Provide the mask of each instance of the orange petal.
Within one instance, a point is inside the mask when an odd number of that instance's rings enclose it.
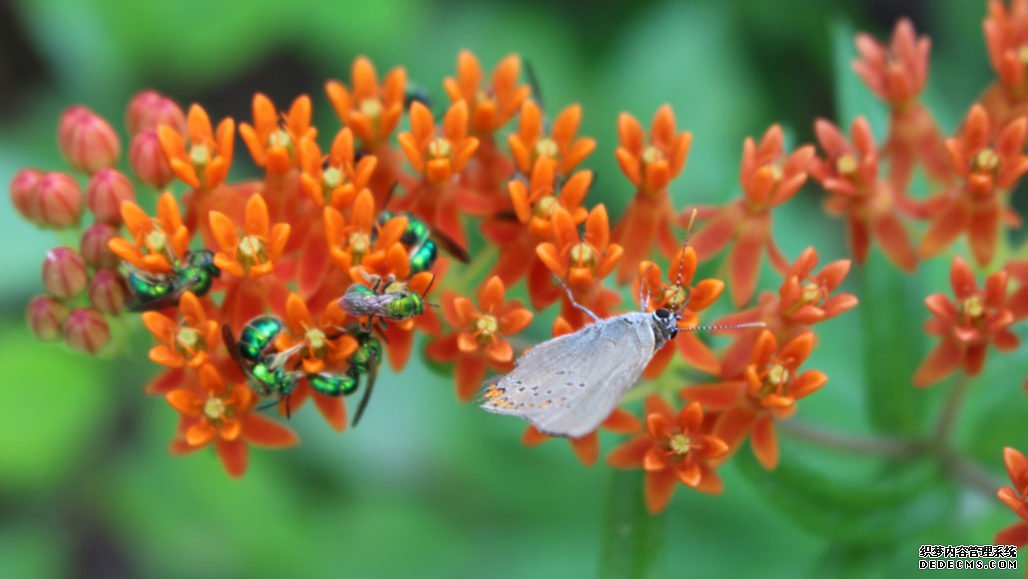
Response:
[[[234,478],[241,478],[247,469],[248,459],[248,448],[245,442],[238,439],[231,441],[226,441],[219,438],[216,442],[216,447],[217,453],[224,467],[230,476]]]
[[[647,473],[646,477],[645,492],[645,498],[648,511],[653,514],[656,514],[663,511],[669,502],[673,493],[678,479],[675,473],[672,469],[664,469],[663,471]]]
[[[778,464],[779,458],[779,449],[774,428],[774,419],[770,416],[764,416],[754,424],[751,440],[754,453],[758,460],[766,470],[774,470]]]

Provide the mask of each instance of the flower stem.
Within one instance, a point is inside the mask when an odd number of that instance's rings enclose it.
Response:
[[[954,452],[947,452],[941,458],[945,470],[959,480],[965,483],[970,487],[992,498],[1003,484],[993,478],[993,476],[974,462]]]
[[[924,445],[916,441],[904,438],[878,437],[869,438],[855,437],[825,431],[791,421],[781,421],[777,425],[781,430],[795,437],[823,447],[858,454],[891,458],[910,458],[923,454]]]
[[[970,382],[966,374],[962,373],[957,379],[947,397],[943,408],[936,425],[934,440],[935,444],[941,449],[946,447],[954,429],[959,409],[962,404],[967,392]]]
[[[612,474],[611,490],[607,503],[599,565],[600,576],[606,578],[644,578],[661,576],[664,566],[666,523],[664,513],[650,515],[644,505],[645,472],[640,469],[627,470],[615,470]]]

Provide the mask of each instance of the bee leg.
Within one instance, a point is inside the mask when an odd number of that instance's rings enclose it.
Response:
[[[564,289],[570,302],[575,308],[589,316],[595,323],[599,323],[602,320],[597,315],[587,308],[578,303],[574,298],[571,290],[569,286],[565,284],[563,280],[555,275],[553,276]]]

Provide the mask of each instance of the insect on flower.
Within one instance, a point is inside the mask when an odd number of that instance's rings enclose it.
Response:
[[[371,287],[355,284],[350,286],[345,294],[339,300],[339,306],[348,313],[355,316],[369,316],[369,329],[376,320],[385,320],[399,322],[418,316],[424,313],[426,302],[423,295],[412,290],[407,283],[397,281],[394,276],[383,278],[379,276],[370,276],[365,273],[365,278],[371,283]],[[425,290],[426,295],[434,281],[434,276]]]
[[[581,437],[596,429],[614,410],[623,396],[636,382],[656,352],[676,337],[680,330],[721,329],[713,326],[679,327],[680,314],[689,301],[688,296],[677,309],[660,308],[651,313],[644,311],[650,297],[640,295],[639,303],[645,305],[643,310],[603,319],[575,301],[568,286],[564,286],[571,304],[592,319],[593,323],[575,332],[557,337],[532,348],[517,361],[515,369],[504,377],[486,381],[482,408],[489,412],[526,418],[537,430],[552,436]],[[763,323],[739,325],[734,327],[763,327]],[[688,232],[682,249],[688,245]]]
[[[176,305],[183,294],[188,291],[199,297],[204,296],[211,288],[214,278],[220,277],[221,271],[213,262],[213,253],[207,250],[187,251],[183,263],[173,265],[173,274],[156,274],[137,269],[131,266],[126,285],[132,297],[127,307],[132,311],[144,311],[157,310]]]
[[[379,229],[395,217],[400,216],[407,218],[407,225],[400,238],[400,242],[408,251],[410,270],[411,275],[432,269],[438,257],[438,248],[440,244],[451,255],[463,263],[469,263],[469,255],[466,249],[444,234],[431,228],[411,213],[403,212],[397,214],[387,210],[383,210],[379,214],[377,222]],[[377,236],[377,230],[372,232],[372,242]]]

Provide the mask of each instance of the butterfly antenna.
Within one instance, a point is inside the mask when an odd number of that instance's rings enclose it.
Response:
[[[689,219],[681,248],[681,258],[678,264],[676,275],[676,280],[675,284],[677,287],[681,287],[681,281],[682,271],[685,259],[685,250],[687,249],[691,236],[693,227],[697,213],[697,209],[693,209]]]
[[[767,327],[766,323],[762,322],[754,322],[750,323],[746,323],[726,325],[706,325],[686,327],[679,328],[680,331],[706,331],[729,330],[740,329],[763,328]]]

